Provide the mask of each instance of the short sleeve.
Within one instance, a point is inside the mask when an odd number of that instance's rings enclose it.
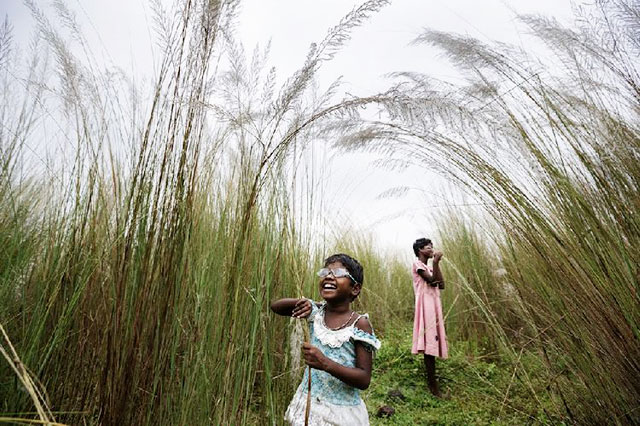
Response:
[[[375,334],[371,334],[364,331],[354,326],[353,329],[353,334],[352,338],[355,342],[359,342],[363,343],[365,347],[368,351],[373,352],[377,351],[381,347],[381,342],[376,338]],[[362,316],[368,317],[367,313]]]
[[[354,332],[352,337],[354,341],[363,343],[368,351],[373,352],[377,351],[381,347],[381,342],[373,335],[356,328]]]

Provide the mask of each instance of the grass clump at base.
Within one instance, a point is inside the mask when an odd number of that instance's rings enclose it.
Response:
[[[437,372],[443,398],[435,398],[429,393],[425,375],[422,356],[411,355],[411,338],[412,328],[410,323],[403,323],[394,328],[390,328],[382,338],[382,346],[375,359],[371,387],[362,394],[368,408],[372,425],[481,425],[532,424],[563,424],[561,416],[557,414],[556,403],[553,396],[546,390],[548,379],[537,355],[524,353],[519,360],[489,358],[469,352],[470,346],[463,341],[450,343],[450,359],[437,361]],[[395,408],[395,414],[387,418],[376,418],[377,409],[385,404]],[[387,395],[392,390],[398,390],[405,396],[404,400]]]

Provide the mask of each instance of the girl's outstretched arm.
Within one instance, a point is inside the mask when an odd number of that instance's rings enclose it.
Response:
[[[271,302],[270,307],[273,312],[283,316],[291,316],[297,318],[304,318],[308,317],[312,310],[311,301],[308,299],[302,298],[298,299],[290,298],[283,298]]]
[[[372,353],[366,349],[365,345],[361,342],[355,341],[356,358],[355,367],[347,367],[328,358],[316,347],[306,342],[303,345],[303,353],[306,364],[313,368],[325,371],[342,381],[348,385],[364,390],[369,387],[371,377],[372,361]],[[372,328],[367,318],[363,317],[357,322],[356,327],[370,334],[373,332]]]

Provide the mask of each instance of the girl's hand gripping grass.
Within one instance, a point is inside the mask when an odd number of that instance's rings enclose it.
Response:
[[[356,367],[348,367],[334,361],[328,357],[317,347],[305,342],[302,347],[302,350],[305,362],[309,367],[326,372],[337,378],[348,385],[363,390],[367,389],[370,383],[372,363],[372,356],[371,352],[367,351],[363,345],[359,343],[356,344]]]
[[[328,367],[328,361],[330,361],[318,348],[310,344],[305,342],[302,346],[305,363],[312,368],[320,370],[326,371]]]
[[[308,317],[312,310],[311,300],[303,298],[296,299],[292,298],[284,298],[272,302],[270,306],[273,312],[283,316],[289,316],[300,319]]]
[[[309,299],[301,298],[296,303],[292,312],[292,317],[297,318],[306,318],[311,314],[312,308],[311,302]]]

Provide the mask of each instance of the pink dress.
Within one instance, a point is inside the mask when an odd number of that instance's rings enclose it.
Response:
[[[448,352],[440,295],[440,291],[438,287],[432,287],[418,274],[417,270],[426,270],[432,272],[430,268],[417,258],[412,265],[411,271],[412,275],[415,298],[415,307],[413,337],[412,354],[426,354],[436,356],[442,358],[447,358]]]

